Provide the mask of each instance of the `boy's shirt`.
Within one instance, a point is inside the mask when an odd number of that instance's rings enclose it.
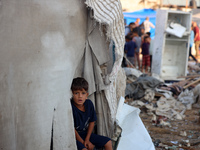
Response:
[[[72,109],[73,113],[74,122],[74,126],[77,132],[87,132],[88,127],[90,122],[93,122],[97,120],[96,114],[93,104],[91,100],[87,99],[84,104],[85,108],[85,112],[84,112],[80,110],[73,104],[73,100],[71,100]]]
[[[126,56],[129,57],[134,57],[135,50],[137,47],[136,43],[133,41],[128,41],[130,42],[126,42],[125,47],[125,51],[127,51]]]
[[[149,46],[150,44],[146,42],[145,41],[142,45],[142,54],[145,55],[149,55]]]
[[[196,41],[200,41],[200,32],[198,27],[196,27],[198,26],[194,27],[193,32],[194,30],[194,35],[195,37],[198,32],[198,35],[196,39],[193,40]]]

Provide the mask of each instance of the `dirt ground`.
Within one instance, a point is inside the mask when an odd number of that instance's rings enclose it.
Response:
[[[157,125],[151,121],[152,116],[150,116],[143,110],[141,110],[140,116],[153,141],[156,146],[156,150],[163,150],[167,149],[178,150],[200,150],[200,128],[199,117],[199,113],[200,109],[198,104],[192,108],[193,109],[185,111],[185,116],[184,120],[167,120],[171,125],[171,127],[165,126],[161,126]],[[159,145],[158,147],[158,143],[160,143]]]

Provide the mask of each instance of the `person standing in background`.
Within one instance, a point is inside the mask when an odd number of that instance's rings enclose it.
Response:
[[[137,47],[136,43],[133,41],[132,42],[132,37],[129,35],[128,35],[124,38],[126,38],[126,43],[125,44],[124,51],[128,60],[130,61],[131,65],[126,66],[129,67],[131,67],[132,64],[134,67],[134,57],[135,51]]]
[[[140,55],[141,41],[141,36],[140,38],[137,31],[133,31],[133,39],[132,40],[136,43],[137,47],[135,51],[135,59],[134,57],[135,66],[137,66],[136,64],[138,64],[138,68],[140,70],[141,70],[140,61],[139,55]]]
[[[195,47],[196,53],[196,58],[198,58],[199,54],[200,38],[200,32],[196,22],[193,22],[193,26],[194,36]]]
[[[198,63],[197,59],[192,55],[191,51],[194,41],[194,33],[192,25],[191,28],[190,39],[189,52],[189,57],[192,57],[195,62]]]
[[[130,22],[128,26],[125,26],[125,35],[126,37],[129,33],[130,35],[130,31],[131,33],[135,27],[135,23],[133,22],[131,22],[131,24]]]
[[[143,42],[141,47],[142,49],[142,56],[143,54],[142,63],[142,73],[145,67],[145,73],[148,73],[148,70],[150,66],[150,60],[149,49],[150,43],[149,45],[150,41],[150,37],[149,36],[145,36],[144,38],[144,42]]]
[[[140,23],[140,18],[137,18],[135,22],[135,26],[138,27],[139,27]]]
[[[154,28],[156,27],[149,21],[149,17],[146,17],[146,21],[145,19],[144,24],[145,33],[150,32],[152,26],[153,29]]]

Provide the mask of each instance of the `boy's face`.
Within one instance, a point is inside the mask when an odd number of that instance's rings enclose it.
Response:
[[[81,90],[79,90],[73,91],[73,100],[75,105],[78,106],[83,106],[84,103],[88,96],[88,92],[83,89]]]

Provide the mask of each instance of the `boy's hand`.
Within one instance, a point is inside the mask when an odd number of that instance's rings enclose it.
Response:
[[[94,145],[88,140],[84,141],[84,146],[89,150],[93,150],[94,149]]]

